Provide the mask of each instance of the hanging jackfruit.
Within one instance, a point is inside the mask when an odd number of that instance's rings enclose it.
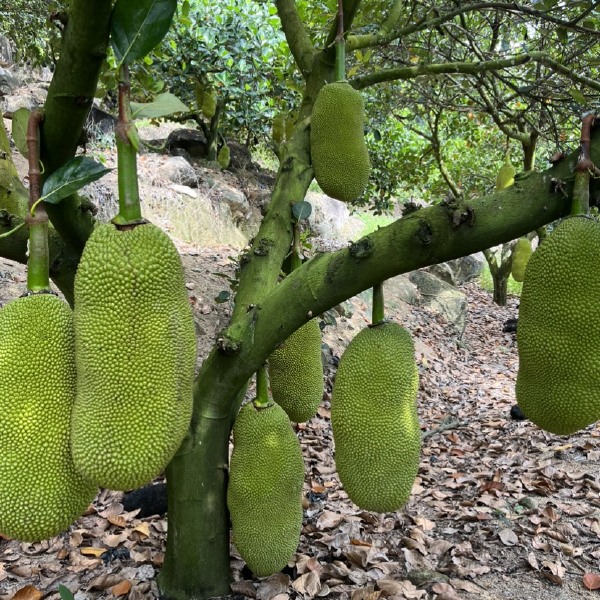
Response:
[[[222,169],[227,169],[230,163],[230,147],[224,144],[219,151],[217,157],[217,161],[219,165]]]
[[[70,453],[70,423],[76,383],[73,319],[69,306],[53,294],[37,294],[13,300],[0,310],[0,371],[2,378],[0,389],[0,533],[26,541],[37,541],[55,536],[63,531],[84,512],[95,496],[97,488],[75,469]]]
[[[600,224],[595,220],[582,216],[573,216],[562,221],[530,257],[520,300],[517,338],[519,365],[516,387],[517,402],[529,419],[541,428],[559,435],[568,435],[584,428],[600,419],[600,362],[598,358],[600,350],[600,326],[596,309],[600,291],[600,279],[598,275],[598,249],[600,245]]]
[[[231,456],[227,500],[231,518],[233,544],[254,574],[261,577],[273,574],[284,568],[297,549],[302,523],[302,489],[304,477],[304,466],[300,445],[287,416],[281,407],[273,403],[265,407],[257,407],[251,402],[242,407],[235,421],[233,429],[233,451]]]
[[[319,92],[314,104],[311,121],[310,140],[311,158],[316,180],[324,193],[338,200],[349,201],[356,199],[363,193],[367,185],[370,173],[370,160],[364,137],[364,105],[361,94],[345,81],[341,81],[324,85]]]
[[[321,401],[324,389],[323,376],[323,367],[321,355],[321,335],[318,321],[312,319],[290,335],[288,339],[275,350],[269,358],[269,376],[273,400],[283,408],[291,421],[298,422],[306,421],[315,415]]]
[[[201,109],[203,114],[207,119],[211,119],[216,114],[217,102],[217,96],[215,90],[205,90],[202,97],[202,104]]]
[[[520,238],[516,243],[512,253],[512,258],[511,273],[516,282],[524,282],[525,269],[533,251],[530,240],[526,238]]]
[[[292,138],[294,130],[298,121],[298,113],[299,112],[295,111],[288,114],[285,119],[285,138],[288,142]]]
[[[150,481],[162,471],[176,451],[188,429],[192,408],[192,388],[196,354],[195,326],[184,283],[182,264],[177,250],[167,235],[154,225],[148,223],[129,229],[119,229],[112,224],[102,224],[96,227],[85,246],[76,275],[74,287],[75,307],[74,313],[78,388],[72,419],[72,450],[77,469],[101,487],[122,490],[138,487]]]
[[[505,160],[503,164],[498,173],[496,181],[496,191],[500,191],[506,189],[514,184],[514,179],[516,171],[510,159],[510,154],[507,152],[505,156]]]
[[[350,499],[361,508],[377,512],[395,511],[404,505],[409,498],[419,465],[421,438],[417,409],[418,373],[414,353],[414,346],[409,332],[394,322],[383,322],[361,331],[352,339],[341,358],[334,383],[331,404],[331,418],[335,449],[335,461],[340,479]]]
[[[275,144],[279,144],[284,141],[285,133],[285,113],[279,113],[274,116],[272,127],[272,139]]]

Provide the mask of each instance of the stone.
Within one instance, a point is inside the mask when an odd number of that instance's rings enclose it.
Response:
[[[12,93],[20,87],[21,83],[18,78],[13,75],[11,71],[0,66],[0,95],[7,95]]]
[[[351,241],[359,238],[364,227],[363,221],[351,215],[346,204],[322,194],[309,192],[304,199],[312,205],[312,211],[308,220],[311,231],[320,237],[341,242]]]
[[[455,276],[452,267],[447,263],[438,263],[425,268],[426,271],[434,275],[443,281],[451,285],[456,286]]]
[[[477,278],[481,273],[485,264],[485,258],[481,252],[475,254],[459,258],[445,263],[452,269],[454,276],[455,284],[459,285]]]
[[[165,162],[159,168],[160,175],[165,178],[176,184],[183,185],[189,187],[198,187],[198,177],[194,169],[186,159],[180,156],[172,156],[167,158]]]
[[[170,133],[167,139],[166,148],[170,155],[174,148],[181,148],[187,151],[192,158],[206,158],[207,152],[207,141],[204,135],[200,131],[193,129],[184,129],[176,129]]]
[[[13,64],[13,54],[12,45],[8,37],[4,35],[0,35],[0,66],[8,66]]]

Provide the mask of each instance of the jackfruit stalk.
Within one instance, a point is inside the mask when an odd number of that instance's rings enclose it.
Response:
[[[196,353],[195,327],[184,282],[182,265],[178,252],[167,235],[154,225],[149,223],[121,230],[110,223],[96,226],[84,249],[74,283],[75,308],[74,312],[78,389],[73,413],[72,448],[75,463],[82,473],[102,487],[120,490],[135,488],[150,481],[162,471],[176,451],[188,429],[192,408],[192,390]]]
[[[233,451],[231,456],[227,500],[231,518],[233,544],[254,574],[260,577],[270,575],[283,569],[294,554],[298,546],[303,517],[302,502],[302,489],[304,478],[304,465],[300,445],[287,416],[281,407],[274,403],[262,407],[250,402],[242,407],[235,421],[233,429]]]
[[[96,495],[97,487],[76,470],[70,452],[70,424],[76,384],[73,314],[67,304],[52,294],[36,294],[15,299],[0,310],[0,372],[3,380],[0,389],[0,533],[26,541],[36,541],[52,537],[62,532],[83,513]]]
[[[396,323],[385,321],[361,331],[352,339],[341,358],[334,383],[331,404],[331,418],[335,449],[335,461],[340,479],[350,499],[362,509],[378,512],[395,511],[403,506],[408,499],[419,467],[421,436],[417,411],[418,373],[414,353],[414,346],[409,332]]]
[[[519,365],[516,387],[517,402],[529,419],[541,428],[558,435],[568,435],[584,428],[600,419],[600,364],[598,357],[600,350],[600,326],[597,316],[597,302],[600,295],[600,279],[598,275],[598,249],[600,245],[600,222],[584,216],[572,216],[562,221],[535,251],[529,260],[520,300],[517,338]]]
[[[315,415],[321,401],[324,389],[322,356],[321,351],[321,334],[318,322],[314,318],[291,334],[289,338],[275,350],[269,358],[269,376],[273,400],[283,408],[291,421],[298,422],[307,421]]]
[[[315,101],[311,118],[310,141],[311,158],[316,180],[324,193],[338,200],[349,201],[356,199],[363,193],[367,185],[370,173],[370,160],[364,137],[364,105],[361,94],[344,80],[327,84],[321,88]]]

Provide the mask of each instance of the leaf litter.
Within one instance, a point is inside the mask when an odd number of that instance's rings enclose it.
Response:
[[[353,298],[336,317],[337,325],[324,328],[327,364],[325,400],[315,418],[296,427],[305,456],[304,523],[299,549],[284,572],[259,580],[252,577],[232,547],[232,599],[284,600],[322,598],[346,600],[468,600],[473,599],[568,600],[596,598],[600,587],[600,430],[593,426],[568,438],[549,435],[527,421],[513,421],[510,417],[518,361],[514,334],[501,332],[504,320],[517,316],[517,299],[511,298],[507,307],[494,306],[488,294],[472,283],[461,287],[469,299],[468,321],[462,337],[438,315],[423,307],[409,307],[397,301],[388,316],[403,323],[414,335],[420,374],[419,413],[423,436],[422,463],[407,506],[393,514],[366,513],[351,503],[340,485],[335,468],[329,406],[332,378],[343,349],[354,335],[369,322],[370,306],[368,293]],[[137,511],[125,512],[120,493],[102,490],[91,509],[62,536],[34,544],[0,538],[0,600],[59,600],[58,585],[68,587],[76,600],[108,598],[151,599],[159,598],[155,577],[164,562],[167,522],[165,516],[137,517]],[[196,249],[183,255],[190,290],[202,290],[203,297],[193,298],[198,328],[207,335],[199,353],[205,356],[216,333],[224,326],[230,313],[229,303],[213,303],[224,283],[213,272],[230,268],[228,257],[232,249]],[[19,295],[22,284],[22,267],[3,260],[3,270],[12,274],[0,285],[0,302]]]

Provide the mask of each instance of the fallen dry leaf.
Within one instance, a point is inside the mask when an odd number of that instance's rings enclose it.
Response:
[[[111,588],[111,592],[115,597],[123,596],[129,593],[132,586],[131,582],[125,579]]]
[[[28,585],[18,590],[12,597],[12,600],[40,600],[45,595],[33,585]]]
[[[592,590],[600,589],[600,575],[593,573],[587,572],[583,577],[583,584],[587,589]]]

